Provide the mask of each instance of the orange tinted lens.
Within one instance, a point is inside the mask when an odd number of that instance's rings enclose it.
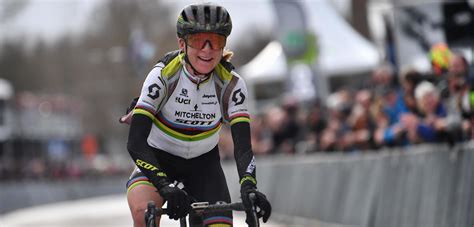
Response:
[[[202,49],[204,48],[206,43],[209,42],[211,46],[211,48],[215,50],[218,49],[225,47],[226,43],[226,37],[224,36],[213,33],[196,33],[198,34],[194,34],[190,35],[186,38],[187,44],[193,48],[198,49]]]

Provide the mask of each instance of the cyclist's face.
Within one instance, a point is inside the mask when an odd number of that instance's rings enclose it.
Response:
[[[199,40],[191,40],[188,38],[185,42],[184,38],[179,40],[181,50],[182,49],[186,48],[188,57],[189,60],[195,69],[200,72],[206,74],[212,71],[217,65],[220,61],[223,53],[223,47],[222,40],[215,40],[215,37],[212,37],[213,34],[209,34],[208,38],[205,33],[200,33],[198,38]]]

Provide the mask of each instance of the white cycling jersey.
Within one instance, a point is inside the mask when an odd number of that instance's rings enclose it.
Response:
[[[163,64],[159,63],[148,75],[144,83],[136,106],[133,114],[143,114],[153,119],[153,125],[147,140],[149,145],[177,156],[187,159],[194,158],[212,150],[218,144],[220,127],[222,122],[228,122],[232,124],[242,121],[249,121],[249,114],[247,106],[247,89],[243,80],[236,72],[231,72],[228,85],[225,90],[220,90],[216,83],[222,83],[222,79],[215,71],[207,79],[199,79],[188,72],[182,65],[175,76],[179,76],[176,86],[169,95],[167,80],[162,75]]]

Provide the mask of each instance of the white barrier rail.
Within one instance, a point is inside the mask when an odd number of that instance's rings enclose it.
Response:
[[[427,226],[434,227],[457,226],[461,227],[474,226],[474,150],[472,144],[463,144],[453,148],[440,144],[425,145],[374,152],[366,152],[346,154],[320,154],[300,156],[286,156],[257,159],[257,174],[259,189],[267,194],[274,208],[274,213],[286,215],[285,222],[294,223],[300,218],[325,223],[335,223],[340,226]],[[235,167],[229,167],[227,173],[235,173]],[[231,188],[234,197],[238,194],[237,188]]]
[[[319,154],[299,156],[273,156],[257,158],[257,176],[259,189],[267,195],[272,204],[274,213],[271,219],[298,226],[401,226],[474,226],[474,146],[470,144],[463,144],[453,148],[443,145],[426,145],[407,148],[346,154]],[[51,202],[115,193],[124,193],[126,177],[115,179],[98,179],[80,182],[30,183],[0,184],[0,213],[13,209]],[[238,200],[239,192],[237,173],[234,161],[223,163],[233,201]]]

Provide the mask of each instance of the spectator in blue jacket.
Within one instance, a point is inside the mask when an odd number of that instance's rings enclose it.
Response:
[[[415,88],[415,96],[418,109],[418,117],[414,114],[409,114],[402,117],[401,121],[405,126],[407,130],[407,136],[410,143],[433,142],[439,141],[439,137],[440,133],[445,131],[446,127],[446,120],[447,112],[440,100],[440,95],[438,90],[431,82],[423,81]]]

